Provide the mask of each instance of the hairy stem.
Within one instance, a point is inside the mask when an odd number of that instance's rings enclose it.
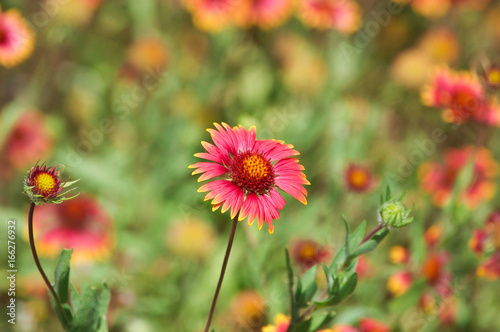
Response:
[[[28,223],[29,241],[33,257],[36,265],[40,273],[51,293],[62,316],[65,326],[68,326],[68,321],[59,299],[53,287],[47,277],[40,263],[37,253],[34,240],[33,229],[33,216],[35,207],[35,203],[31,202],[28,219]]]

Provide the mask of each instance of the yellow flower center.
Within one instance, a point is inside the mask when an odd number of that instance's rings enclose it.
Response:
[[[316,254],[316,249],[314,246],[310,245],[305,245],[301,250],[301,254],[303,259],[310,259],[315,258]]]
[[[45,196],[54,191],[55,191],[56,187],[56,182],[55,178],[51,175],[47,173],[40,173],[36,175],[34,179],[34,183],[36,188],[40,194]]]
[[[492,69],[488,74],[488,82],[491,84],[496,85],[500,84],[500,70],[496,69]]]
[[[243,188],[247,192],[256,193],[254,194],[261,195],[266,193],[274,186],[274,178],[273,167],[270,161],[264,156],[258,153],[244,152],[235,156],[230,166],[230,175],[234,183]]]
[[[358,187],[364,186],[367,180],[367,175],[364,171],[360,170],[354,170],[351,174],[350,179],[353,186]]]
[[[250,178],[259,179],[265,177],[270,173],[269,162],[262,157],[264,156],[258,155],[247,155],[242,161],[243,167],[246,173]]]

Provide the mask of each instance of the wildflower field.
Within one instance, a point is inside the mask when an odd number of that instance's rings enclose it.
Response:
[[[500,101],[500,0],[126,0],[0,0],[0,331],[29,332],[83,332],[224,331],[297,332],[500,331],[500,200],[497,195],[500,171]]]

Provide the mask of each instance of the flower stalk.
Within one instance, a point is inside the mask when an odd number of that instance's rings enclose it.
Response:
[[[238,221],[238,216],[237,214],[233,220],[229,238],[228,243],[225,254],[221,271],[216,289],[210,309],[205,328],[204,332],[208,332],[211,324],[215,309],[217,301],[220,291],[225,274],[230,254],[234,240],[236,230]]]
[[[59,298],[56,293],[54,289],[44,271],[39,260],[35,245],[34,239],[33,224],[33,219],[34,211],[36,204],[33,202],[31,202],[30,207],[28,219],[28,226],[29,240],[30,246],[35,263],[44,281],[52,295],[57,306],[61,314],[65,326],[69,325],[68,324],[68,320],[60,302]]]

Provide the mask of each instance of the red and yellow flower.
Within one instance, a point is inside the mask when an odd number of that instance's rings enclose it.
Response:
[[[102,207],[96,199],[87,195],[82,195],[61,204],[46,204],[38,208],[34,218],[34,224],[37,230],[35,237],[40,256],[51,257],[57,257],[63,248],[74,248],[73,260],[81,263],[90,262],[96,260],[103,260],[109,257],[114,241],[112,234],[112,222],[110,217],[106,210]]]
[[[292,242],[290,249],[290,255],[293,260],[298,263],[302,271],[305,271],[317,264],[324,263],[328,263],[332,256],[332,252],[327,248],[312,240],[306,239],[300,239]]]
[[[280,313],[274,319],[274,325],[269,325],[265,326],[262,328],[262,332],[286,332],[290,324],[290,318]]]
[[[350,163],[348,167],[345,172],[345,181],[347,188],[351,191],[359,193],[364,193],[370,191],[375,185],[375,179],[370,169],[367,167],[351,163]]]
[[[241,0],[236,7],[235,16],[235,20],[236,24],[243,27],[247,27],[255,25],[263,29],[270,29],[280,25],[287,20],[290,15],[293,8],[293,0]]]
[[[451,149],[446,152],[444,164],[427,162],[421,165],[419,169],[420,184],[423,191],[432,195],[432,200],[437,206],[442,207],[447,204],[450,200],[459,175],[466,167],[470,160],[473,164],[473,174],[466,187],[460,194],[459,199],[459,203],[464,203],[469,209],[473,209],[483,202],[489,200],[493,197],[496,190],[496,186],[495,179],[498,173],[498,165],[491,155],[490,151],[484,148],[475,149],[474,147],[470,146],[460,149]]]
[[[297,10],[299,17],[304,25],[323,30],[330,29],[334,29],[345,34],[352,34],[360,27],[361,23],[360,12],[361,10],[359,6],[356,2],[349,0],[301,0]]]
[[[283,190],[304,204],[307,204],[306,198],[307,192],[303,186],[310,184],[303,172],[304,168],[295,157],[298,153],[293,146],[277,140],[256,140],[256,131],[254,126],[247,131],[243,126],[231,127],[225,123],[221,125],[214,123],[215,129],[207,129],[215,144],[201,142],[206,152],[194,154],[208,162],[201,162],[188,166],[195,169],[192,174],[201,174],[198,181],[212,180],[199,188],[198,192],[208,192],[204,200],[212,200],[213,211],[221,208],[222,214],[231,208],[231,219],[237,216],[240,221],[248,217],[249,226],[257,219],[259,230],[265,221],[269,226],[269,231],[272,235],[274,228],[272,221],[280,217],[279,211],[284,207],[285,201],[277,189]]]
[[[447,122],[459,123],[470,122],[476,122],[494,126],[500,125],[500,108],[494,99],[487,99],[483,87],[478,77],[469,72],[453,72],[446,67],[437,71],[433,78],[433,82],[422,90],[421,98],[424,105],[443,109],[442,118]]]
[[[237,4],[238,6],[238,1],[234,0],[184,0],[183,3],[187,10],[192,13],[193,22],[199,29],[211,32],[217,32],[232,24]]]
[[[77,188],[70,189],[64,193],[62,192],[64,188],[68,187],[77,182],[78,180],[70,182],[63,182],[60,176],[62,169],[58,166],[48,167],[44,164],[40,165],[37,164],[27,172],[24,182],[24,193],[28,195],[33,203],[40,205],[43,203],[54,203],[58,204],[78,196],[78,194],[71,197],[63,196],[67,193]]]
[[[390,276],[387,282],[387,288],[391,294],[395,297],[401,296],[411,287],[413,279],[411,272],[400,271],[395,273]]]

